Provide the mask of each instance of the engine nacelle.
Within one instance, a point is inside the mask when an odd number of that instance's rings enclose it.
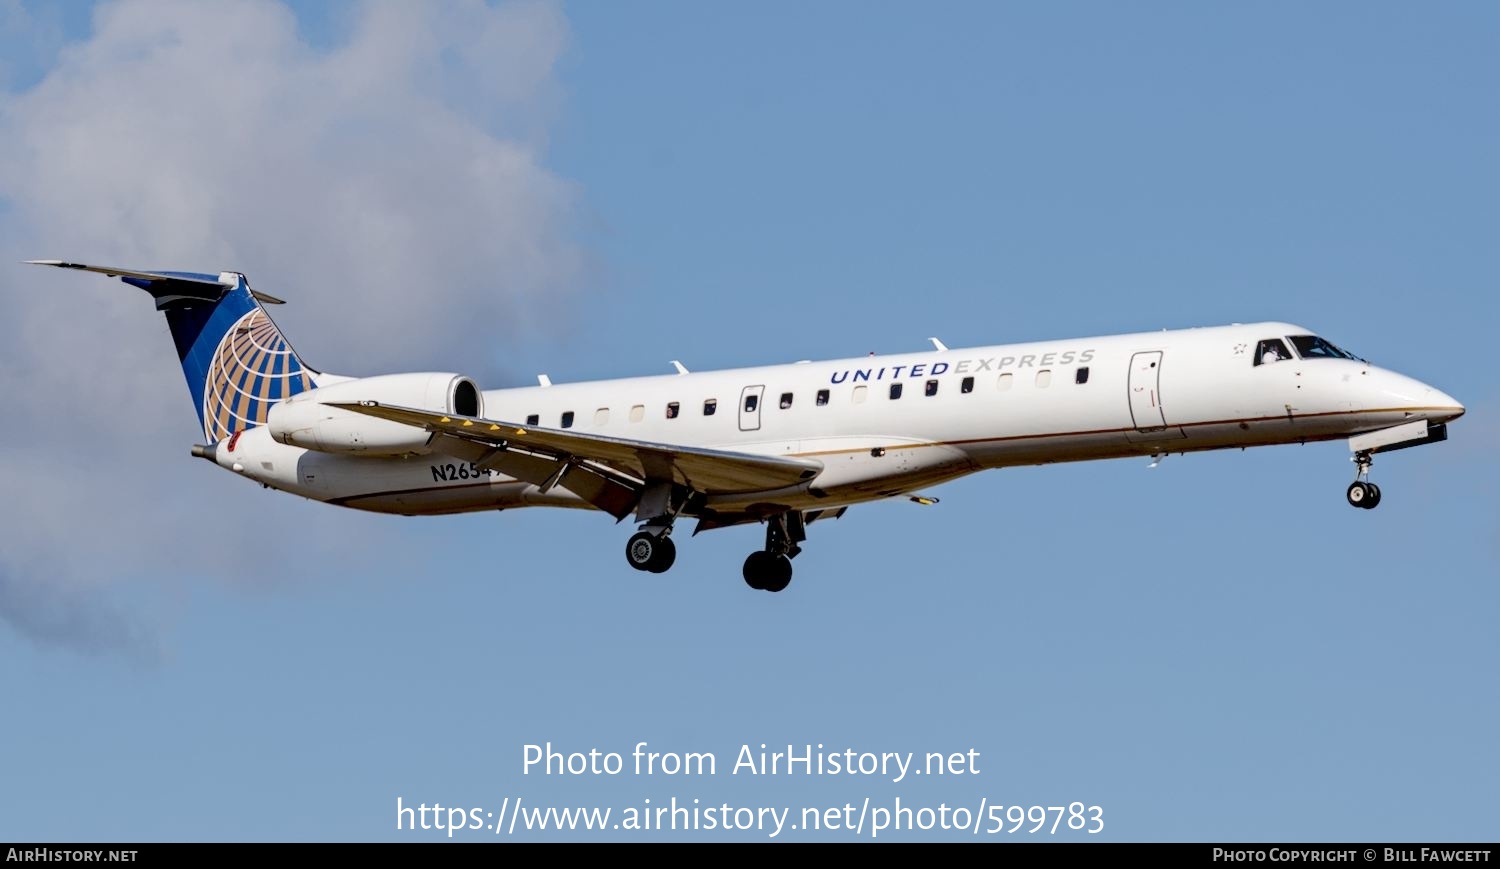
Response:
[[[378,402],[382,404],[471,417],[483,416],[483,396],[472,379],[451,373],[411,373],[378,376],[345,381],[303,392],[270,408],[266,424],[273,439],[281,443],[330,453],[348,453],[372,456],[391,456],[429,453],[432,436],[422,429],[329,406],[334,403]]]

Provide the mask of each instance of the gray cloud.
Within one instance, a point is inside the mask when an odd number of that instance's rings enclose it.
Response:
[[[26,90],[0,96],[0,271],[7,314],[0,326],[0,485],[0,618],[30,637],[94,648],[132,645],[138,632],[79,592],[100,583],[153,575],[251,581],[266,561],[266,540],[389,537],[390,524],[256,490],[184,455],[197,426],[165,326],[145,295],[115,280],[12,264],[18,259],[54,257],[138,267],[245,271],[255,286],[292,301],[275,315],[310,364],[343,374],[431,368],[483,375],[498,368],[494,349],[550,319],[578,289],[586,262],[570,233],[579,193],[541,164],[547,129],[560,98],[552,67],[567,43],[567,24],[554,4],[374,3],[356,8],[347,39],[323,50],[308,46],[288,8],[270,0],[228,0],[218,3],[136,0],[99,6],[90,38],[62,48],[50,73]],[[319,557],[316,540],[301,557]],[[300,528],[318,521],[318,536]]]
[[[17,581],[0,569],[0,619],[23,636],[42,643],[62,645],[83,653],[121,655],[138,663],[153,664],[161,657],[157,629],[109,604],[85,597],[76,587],[50,582],[43,575]]]

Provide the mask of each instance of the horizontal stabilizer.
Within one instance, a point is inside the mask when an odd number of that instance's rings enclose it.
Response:
[[[208,286],[234,286],[233,282],[226,284],[217,276],[189,273],[150,272],[66,262],[58,260],[29,260],[26,264],[43,265],[98,273],[113,277],[130,278],[145,282],[165,282],[170,281],[200,284]]]
[[[92,272],[119,278],[152,294],[159,308],[178,300],[217,300],[237,285],[242,275],[228,272],[215,275],[185,272],[153,272],[67,262],[59,260],[30,260],[25,263]],[[251,289],[251,295],[264,304],[285,304],[283,300]]]

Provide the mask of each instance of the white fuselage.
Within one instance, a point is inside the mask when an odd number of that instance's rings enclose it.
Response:
[[[1441,423],[1464,413],[1457,400],[1417,380],[1352,359],[1294,358],[1254,365],[1258,341],[1313,334],[1293,324],[1262,323],[904,354],[486,391],[483,416],[510,423],[651,442],[817,459],[825,467],[814,479],[791,488],[708,499],[707,507],[725,512],[770,504],[793,510],[827,509],[911,492],[978,470],[997,467],[1335,439],[1422,419]],[[562,487],[548,491],[439,454],[381,458],[324,453],[276,443],[262,426],[220,446],[214,460],[268,486],[349,507],[402,514],[434,514],[540,505],[589,507]]]

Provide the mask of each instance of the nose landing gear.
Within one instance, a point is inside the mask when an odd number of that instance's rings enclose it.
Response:
[[[1381,488],[1367,480],[1373,461],[1372,451],[1361,451],[1352,458],[1357,467],[1356,480],[1348,488],[1346,492],[1348,503],[1352,506],[1365,509],[1373,509],[1381,502]]]

